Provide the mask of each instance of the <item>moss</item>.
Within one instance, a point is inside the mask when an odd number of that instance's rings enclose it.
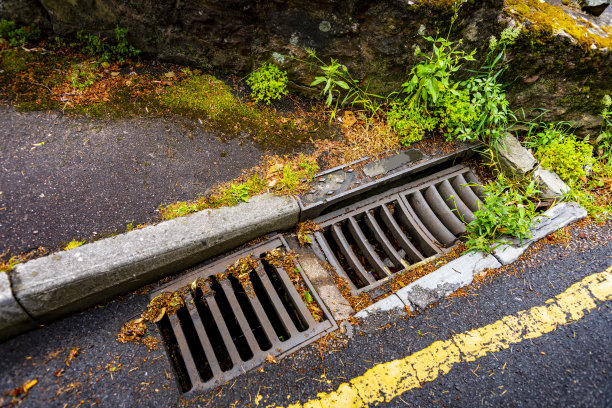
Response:
[[[563,32],[568,34],[581,44],[589,47],[594,44],[599,48],[612,48],[612,38],[608,38],[594,34],[589,31],[587,26],[582,25],[564,11],[562,7],[556,6],[537,0],[506,0],[505,2],[507,11],[531,21],[534,25],[536,30],[540,30],[548,33]],[[609,26],[605,26],[603,31],[610,32],[611,28]]]

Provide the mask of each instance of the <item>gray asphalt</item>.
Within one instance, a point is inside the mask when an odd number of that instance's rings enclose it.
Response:
[[[147,295],[135,293],[20,336],[0,345],[0,390],[8,391],[36,377],[39,381],[22,401],[24,407],[103,406],[123,407],[146,406],[191,406],[230,407],[255,406],[255,395],[262,394],[259,406],[274,404],[285,406],[298,401],[304,402],[322,392],[334,391],[339,384],[360,375],[376,364],[404,357],[455,334],[490,324],[507,315],[542,304],[584,277],[603,270],[612,265],[612,222],[598,226],[593,224],[574,229],[569,243],[549,244],[531,250],[510,269],[492,277],[486,284],[462,297],[449,298],[414,317],[401,320],[389,327],[370,334],[360,335],[358,326],[352,339],[340,335],[327,343],[327,350],[321,353],[317,344],[305,348],[276,364],[266,364],[262,372],[253,371],[213,391],[183,399],[177,390],[169,362],[163,350],[148,352],[143,345],[117,343],[114,338],[122,323],[138,315],[147,302]],[[601,407],[612,406],[612,353],[608,350],[612,340],[612,303],[608,301],[582,319],[536,339],[523,341],[510,349],[481,358],[473,362],[458,364],[447,374],[382,406],[496,406],[525,407],[554,406]],[[82,350],[67,368],[65,360],[73,346]],[[53,375],[60,369],[65,369],[60,376]],[[156,329],[150,326],[153,335],[158,336]]]
[[[223,139],[188,119],[178,118],[89,119],[82,116],[66,116],[59,112],[17,112],[11,107],[0,105],[0,255],[8,250],[13,255],[43,247],[49,250],[59,250],[73,239],[90,240],[116,232],[123,232],[129,223],[135,225],[158,220],[158,205],[195,198],[211,187],[239,176],[242,170],[257,165],[266,151],[245,138]]]

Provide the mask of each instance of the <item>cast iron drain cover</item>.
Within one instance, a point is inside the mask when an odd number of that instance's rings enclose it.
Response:
[[[278,360],[330,332],[337,329],[337,325],[311,285],[298,263],[294,262],[295,269],[300,275],[293,274],[309,292],[308,300],[316,303],[323,313],[322,321],[316,321],[292,282],[288,273],[281,267],[276,267],[264,260],[265,252],[276,249],[290,250],[282,236],[278,235],[263,243],[236,253],[205,266],[165,286],[151,295],[152,299],[162,293],[180,291],[183,295],[185,305],[176,314],[165,316],[158,324],[181,388],[183,392],[205,391],[218,386],[260,365],[270,356]],[[229,265],[252,254],[257,262],[257,268],[246,271],[241,280],[224,273]],[[192,284],[196,279],[200,284]]]
[[[318,218],[314,220],[323,230],[315,233],[315,241],[327,260],[336,270],[338,274],[348,280],[354,295],[379,286],[394,274],[405,271],[415,264],[443,252],[457,242],[458,238],[466,232],[465,225],[474,219],[473,212],[477,210],[484,195],[477,178],[468,167],[459,165],[358,203],[352,206]]]

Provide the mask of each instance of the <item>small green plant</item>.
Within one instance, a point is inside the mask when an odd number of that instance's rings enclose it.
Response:
[[[84,33],[82,30],[77,33],[77,38],[82,44],[82,52],[91,56],[99,57],[100,61],[104,62],[115,61],[122,63],[128,58],[139,56],[140,51],[130,45],[127,39],[127,29],[120,28],[118,24],[114,30],[114,38],[111,44],[108,43],[106,38],[94,34]]]
[[[303,186],[302,179],[308,182],[313,180],[315,174],[319,171],[319,167],[313,158],[300,154],[295,164],[290,162],[285,164],[283,167],[280,179],[275,187],[277,192],[284,194],[295,194]]]
[[[286,72],[280,70],[277,66],[270,63],[264,63],[260,68],[250,74],[246,81],[251,88],[251,95],[255,102],[264,101],[268,106],[272,100],[277,100],[282,98],[282,96],[287,95],[287,83],[288,81]]]
[[[317,76],[310,86],[317,86],[324,84],[321,95],[325,97],[325,105],[333,108],[330,117],[330,122],[335,118],[338,107],[348,105],[361,108],[366,112],[365,119],[368,124],[373,117],[379,114],[383,106],[387,102],[388,98],[368,92],[368,85],[361,87],[358,81],[353,78],[345,65],[341,64],[336,60],[331,58],[329,64],[324,62],[318,57],[313,49],[306,48],[306,51],[311,60],[310,67],[313,61],[317,61],[321,65],[317,65],[322,72],[324,76]]]
[[[586,142],[577,140],[575,136],[571,135],[561,139],[556,139],[549,144],[540,148],[536,152],[536,157],[539,159],[542,166],[555,172],[566,182],[571,186],[576,184],[580,179],[586,179],[586,177],[595,163],[593,156],[593,146]]]
[[[608,166],[612,166],[612,111],[611,107],[612,103],[612,99],[609,95],[605,95],[602,100],[602,103],[604,107],[601,114],[602,118],[602,123],[600,133],[595,141],[597,152],[600,158],[603,159]]]
[[[64,248],[64,250],[68,250],[79,247],[85,244],[87,242],[85,241],[80,241],[75,239],[75,240],[70,241]]]
[[[69,76],[70,80],[73,88],[77,88],[82,90],[94,84],[97,79],[102,76],[98,71],[99,67],[97,63],[86,63],[73,64]]]
[[[0,39],[6,39],[11,47],[24,46],[29,43],[36,40],[40,37],[40,28],[35,25],[20,27],[18,28],[15,22],[10,20],[0,19]]]
[[[407,146],[422,139],[425,132],[434,130],[438,125],[438,118],[433,116],[428,115],[416,108],[412,107],[404,101],[400,102],[392,102],[387,113],[387,119],[390,126],[400,135],[402,144]]]
[[[523,145],[527,148],[537,150],[546,146],[556,141],[559,141],[572,134],[573,123],[568,122],[542,123],[535,120],[527,122],[521,122],[529,126]]]
[[[524,187],[524,192],[501,174],[496,180],[485,186],[486,196],[484,204],[474,213],[475,219],[467,225],[467,246],[469,251],[478,251],[489,252],[504,242],[498,240],[502,234],[521,240],[530,237],[530,229],[536,216],[535,204],[529,199],[537,194],[537,189],[534,181]]]

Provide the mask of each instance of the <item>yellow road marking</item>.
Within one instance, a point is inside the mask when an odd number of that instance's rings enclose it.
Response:
[[[456,363],[473,361],[488,354],[509,348],[513,344],[529,339],[537,338],[556,329],[558,325],[569,324],[578,320],[597,306],[596,301],[612,301],[612,266],[605,271],[588,276],[557,296],[548,300],[544,304],[506,316],[492,324],[456,335],[445,341],[436,341],[429,346],[407,357],[374,366],[362,375],[340,385],[337,390],[329,393],[320,393],[316,398],[305,403],[292,404],[287,408],[330,408],[335,407],[352,408],[365,407],[391,400],[405,392],[421,385],[449,372]]]

